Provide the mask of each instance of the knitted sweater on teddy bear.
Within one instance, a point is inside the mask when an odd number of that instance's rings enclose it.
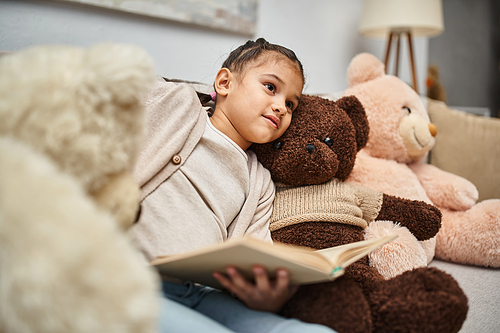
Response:
[[[276,184],[276,193],[273,212],[271,216],[270,230],[274,231],[287,226],[299,223],[313,221],[332,222],[348,224],[358,226],[364,229],[372,221],[377,217],[382,205],[383,197],[383,193],[359,186],[345,183],[337,179],[333,179],[325,183],[317,185],[294,187],[285,185],[280,183]]]

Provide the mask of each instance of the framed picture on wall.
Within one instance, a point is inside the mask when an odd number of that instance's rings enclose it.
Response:
[[[220,30],[251,36],[255,33],[257,18],[257,12],[258,0],[148,0],[63,0],[70,2],[107,8],[108,9],[116,10],[174,21]]]

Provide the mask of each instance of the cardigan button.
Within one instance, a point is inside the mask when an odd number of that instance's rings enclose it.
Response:
[[[176,154],[176,156],[175,154],[172,158],[172,162],[175,164],[180,164],[182,159],[181,158],[180,156]]]

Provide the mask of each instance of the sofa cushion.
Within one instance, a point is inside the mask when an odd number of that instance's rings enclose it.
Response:
[[[437,127],[436,143],[430,154],[430,163],[444,170],[468,179],[476,186],[479,192],[479,201],[491,198],[500,198],[500,120],[496,118],[487,118],[449,108],[445,103],[428,99],[428,111],[431,120]]]

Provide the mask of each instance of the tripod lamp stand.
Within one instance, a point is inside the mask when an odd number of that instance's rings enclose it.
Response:
[[[365,0],[363,4],[363,9],[359,27],[360,33],[364,36],[374,38],[387,38],[387,46],[384,61],[386,72],[388,72],[389,59],[394,40],[396,44],[395,74],[397,77],[399,71],[400,49],[400,45],[402,37],[407,37],[408,43],[410,64],[413,82],[413,88],[418,92],[418,83],[416,75],[413,42],[413,37],[432,37],[441,34],[444,29],[442,4],[442,0]]]

